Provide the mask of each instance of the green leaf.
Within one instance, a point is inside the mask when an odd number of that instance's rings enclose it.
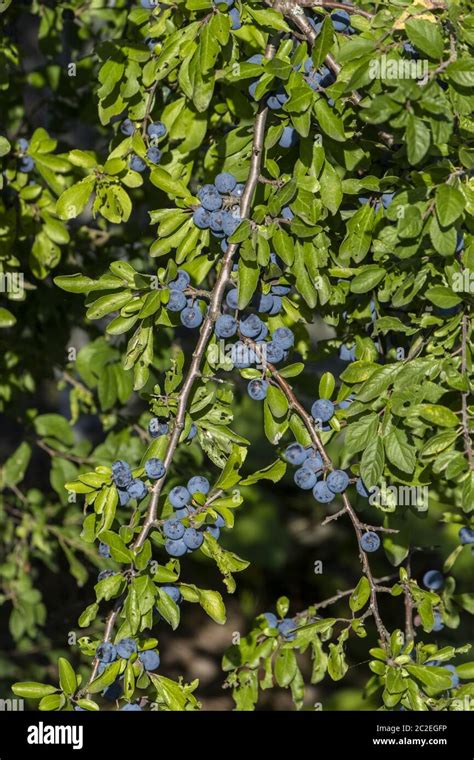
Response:
[[[394,428],[386,437],[384,440],[385,451],[388,459],[392,464],[407,473],[413,473],[416,465],[416,455],[414,447],[408,445],[406,434],[400,429]]]
[[[61,656],[58,661],[59,673],[59,680],[62,691],[68,696],[72,696],[75,692],[77,688],[77,681],[75,673],[69,662]]]
[[[349,600],[349,604],[352,611],[356,612],[363,608],[370,597],[370,585],[368,580],[366,576],[362,576],[362,577],[354,590],[350,596]]]
[[[383,472],[385,460],[384,447],[382,439],[378,436],[368,444],[363,453],[360,466],[361,472],[361,476],[367,489],[377,485]]]
[[[331,372],[325,372],[322,376],[319,383],[318,394],[319,392],[319,398],[331,399],[335,388],[335,379]]]
[[[455,427],[459,424],[459,420],[456,414],[445,406],[433,404],[423,404],[418,407],[419,414],[422,418],[427,420],[433,424],[442,427]]]
[[[457,220],[463,212],[465,204],[464,195],[458,189],[446,184],[439,187],[436,192],[436,210],[440,224],[445,227],[449,226]]]
[[[0,487],[10,486],[14,486],[23,480],[27,468],[31,457],[32,450],[28,443],[23,442],[5,463],[0,471]]]
[[[328,14],[324,20],[315,42],[312,53],[312,59],[315,67],[319,68],[324,61],[332,46],[334,39],[334,28],[330,17]]]
[[[238,291],[238,308],[243,309],[247,306],[256,290],[260,276],[260,269],[258,265],[255,261],[247,261],[240,257],[238,265],[238,280],[239,284]]]
[[[87,177],[63,192],[58,199],[56,205],[56,211],[59,217],[64,220],[72,219],[78,216],[85,208],[89,200],[94,189],[95,181],[94,176]]]
[[[16,317],[7,309],[3,307],[0,307],[0,328],[7,328],[11,327],[16,324]]]
[[[451,682],[452,674],[444,668],[432,666],[425,667],[417,665],[406,665],[405,668],[409,673],[423,684],[437,692],[451,688]]]
[[[58,688],[53,686],[36,682],[19,682],[13,684],[11,688],[14,694],[17,696],[29,699],[39,699],[45,696],[53,694],[57,692]]]
[[[249,486],[263,479],[271,480],[273,482],[277,482],[282,478],[286,471],[287,467],[285,462],[279,459],[277,461],[266,467],[252,474],[240,482],[240,485],[245,486]]]
[[[412,114],[409,114],[407,119],[406,140],[407,154],[410,164],[415,165],[419,163],[426,155],[430,146],[431,140],[431,134],[429,130],[422,120],[416,117]]]
[[[416,48],[429,57],[438,60],[443,56],[444,42],[437,22],[424,19],[408,19],[405,25],[406,32],[410,41]]]
[[[278,653],[275,659],[275,677],[279,686],[285,688],[289,686],[295,676],[297,669],[296,655],[293,649],[282,648]]]
[[[461,297],[455,293],[450,288],[443,286],[434,286],[426,291],[426,298],[440,308],[449,309],[461,303],[462,301]]]
[[[345,444],[348,452],[353,453],[357,453],[365,448],[377,435],[379,419],[376,413],[366,415],[356,422],[351,423],[347,429],[345,440]]]
[[[450,64],[446,69],[446,73],[450,80],[463,87],[469,88],[474,86],[474,61],[468,57],[460,58],[456,61]]]
[[[199,603],[207,614],[218,624],[223,625],[226,621],[226,612],[224,603],[221,595],[219,592],[211,590],[205,590],[199,589]]]
[[[274,385],[269,385],[266,398],[270,409],[274,417],[281,417],[285,416],[288,410],[288,400],[280,388]]]
[[[314,107],[318,124],[322,131],[334,140],[340,142],[346,142],[346,137],[342,120],[338,117],[332,108],[328,104],[325,98],[317,100]]]
[[[359,294],[365,293],[376,287],[386,275],[385,269],[375,266],[371,266],[358,274],[351,282],[351,292]]]
[[[111,531],[108,530],[101,533],[101,540],[110,547],[112,558],[121,563],[130,563],[133,559],[133,555],[119,536]]]

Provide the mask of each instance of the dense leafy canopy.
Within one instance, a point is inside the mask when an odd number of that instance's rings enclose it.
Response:
[[[474,481],[472,377],[472,308],[474,292],[474,95],[474,16],[467,2],[383,2],[298,4],[296,0],[225,0],[0,2],[0,103],[3,125],[0,138],[1,411],[21,425],[21,439],[1,467],[0,605],[9,619],[9,634],[24,651],[39,639],[56,600],[43,598],[30,568],[40,563],[58,569],[64,554],[79,588],[97,568],[100,576],[78,622],[83,632],[73,648],[90,666],[86,680],[61,656],[57,686],[34,681],[14,683],[13,694],[39,702],[40,710],[102,709],[108,697],[121,709],[195,710],[200,707],[198,681],[172,680],[159,668],[159,628],[176,628],[192,602],[219,625],[226,622],[225,600],[250,562],[219,543],[245,510],[245,491],[265,480],[276,483],[293,476],[325,523],[347,532],[360,570],[336,596],[299,610],[284,596],[224,653],[223,668],[238,710],[254,709],[261,689],[289,688],[296,708],[307,707],[300,653],[312,652],[312,684],[346,677],[353,640],[366,638],[367,696],[387,710],[469,709],[474,692],[474,663],[468,660],[469,643],[444,644],[442,630],[468,629],[474,598],[456,568],[472,568]],[[252,441],[237,430],[243,380],[274,451],[273,461],[252,472]],[[424,548],[412,542],[423,522],[438,531],[437,577],[414,577],[411,559]],[[192,552],[204,556],[222,574],[223,586],[207,589],[194,582]],[[50,489],[38,490],[27,474],[38,449],[47,455]],[[68,408],[52,410],[36,400],[52,379],[64,390]],[[381,612],[381,598],[398,623],[389,629]],[[371,569],[375,551],[385,569],[381,581]]]

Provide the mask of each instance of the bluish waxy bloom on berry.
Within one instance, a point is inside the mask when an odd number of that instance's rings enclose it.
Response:
[[[350,25],[350,17],[346,10],[338,10],[331,14],[331,20],[334,30],[338,32],[345,32]]]
[[[455,666],[451,664],[445,664],[447,665],[442,664],[441,666],[448,670],[452,673],[451,682],[451,688],[455,688],[459,686],[460,680]]]
[[[165,593],[177,604],[181,603],[182,598],[180,590],[177,586],[171,584],[167,584],[160,587],[161,591]]]
[[[308,468],[302,467],[295,471],[294,476],[294,481],[296,485],[300,488],[304,490],[311,490],[314,486],[316,484],[317,478],[316,472]]]
[[[216,540],[218,540],[220,535],[220,530],[217,526],[208,525],[205,530],[208,533]]]
[[[166,521],[163,526],[163,532],[166,537],[175,540],[182,538],[184,534],[185,530],[184,526],[179,520],[171,518]]]
[[[444,625],[441,614],[437,611],[435,611],[434,614],[434,624],[432,630],[433,632],[437,632],[441,631],[444,627]]]
[[[265,344],[266,352],[266,359],[269,363],[274,364],[281,362],[284,358],[284,350],[280,344],[273,341],[270,341]]]
[[[240,332],[246,337],[250,338],[254,338],[258,335],[261,330],[262,322],[258,316],[254,314],[250,314],[245,320],[241,320],[240,325]]]
[[[200,309],[197,304],[191,307],[187,307],[181,311],[180,316],[181,321],[184,326],[191,329],[200,326],[203,320],[203,315]]]
[[[242,183],[237,183],[232,192],[232,195],[235,197],[240,198],[243,194],[245,187],[246,186]]]
[[[129,136],[133,135],[135,131],[135,129],[134,125],[131,120],[127,118],[122,122],[120,126],[120,130],[124,135]]]
[[[288,206],[282,208],[281,213],[281,217],[284,219],[291,220],[294,218],[294,214]]]
[[[193,424],[192,422],[187,438],[187,440],[192,440],[197,434],[197,427],[194,422]]]
[[[148,431],[152,438],[156,438],[167,434],[169,429],[169,423],[156,417],[153,417],[150,421],[148,425]]]
[[[100,542],[99,545],[99,553],[102,557],[107,559],[111,557],[110,548],[106,543]]]
[[[151,479],[157,480],[161,478],[165,475],[166,469],[164,464],[161,459],[154,457],[145,462],[145,471],[147,476]]]
[[[222,231],[223,220],[225,212],[221,210],[211,212],[209,225],[211,230],[214,232],[218,232]]]
[[[231,173],[227,172],[222,172],[216,176],[214,182],[217,189],[221,194],[228,194],[232,192],[235,187],[237,183],[236,179]]]
[[[126,489],[117,488],[118,495],[119,499],[119,505],[122,506],[126,506],[128,503],[130,499],[130,495]]]
[[[346,409],[350,407],[353,402],[355,397],[351,395],[346,399],[339,402],[338,405],[340,409]]]
[[[218,515],[215,521],[214,522],[214,526],[218,528],[226,527],[225,526],[225,521],[223,517],[219,514]]]
[[[146,164],[144,160],[139,156],[135,154],[132,154],[129,162],[130,168],[134,171],[141,173],[146,169]]]
[[[232,30],[239,30],[242,26],[240,14],[237,8],[232,8],[229,13],[232,22],[231,29]]]
[[[312,447],[308,447],[307,452],[307,456],[302,465],[304,468],[309,469],[315,472],[320,472],[323,468],[323,461],[320,453],[315,451]]]
[[[159,5],[159,0],[140,0],[140,4],[144,9],[151,10],[155,8]]]
[[[335,493],[341,493],[346,490],[349,484],[349,477],[345,471],[341,470],[333,470],[328,476],[326,481],[329,489]]]
[[[259,313],[264,313],[269,312],[273,305],[273,296],[270,294],[262,294],[262,293],[257,296],[256,307]]]
[[[241,220],[240,215],[237,213],[226,211],[223,215],[222,225],[222,229],[225,235],[229,237],[235,232],[240,224]]]
[[[215,185],[207,184],[200,188],[197,194],[202,206],[209,211],[214,211],[220,209],[222,206],[222,197]]]
[[[186,271],[182,269],[178,269],[176,278],[172,281],[168,283],[168,288],[183,291],[190,285],[190,275]]]
[[[260,331],[256,337],[255,335],[254,341],[257,343],[264,341],[268,334],[268,328],[266,324],[262,322],[262,326]],[[263,350],[265,349],[260,349]]]
[[[262,614],[266,620],[269,628],[276,628],[278,623],[278,620],[275,614],[270,612],[266,612]]]
[[[148,493],[148,489],[144,482],[139,479],[133,479],[129,486],[128,485],[127,490],[131,498],[137,499],[139,501],[145,498]]]
[[[274,316],[280,312],[282,308],[282,300],[280,296],[274,294],[273,299],[273,304],[269,312],[268,311],[269,316]]]
[[[139,653],[138,657],[144,667],[146,671],[154,671],[159,667],[160,663],[160,657],[158,652],[155,648],[154,650],[146,650]]]
[[[128,703],[119,709],[122,711],[142,711],[142,708],[136,703]]]
[[[181,291],[177,290],[170,290],[168,302],[166,305],[167,310],[173,312],[180,312],[186,307],[187,301],[185,294]]]
[[[336,495],[328,488],[326,481],[320,481],[315,484],[313,491],[313,495],[316,501],[320,503],[329,503],[333,501]]]
[[[32,171],[35,167],[35,163],[34,159],[30,156],[24,156],[19,159],[18,164],[18,170],[23,173],[28,173]]]
[[[284,350],[289,349],[294,345],[294,335],[290,328],[284,327],[280,327],[275,330],[272,334],[272,340],[280,345]]]
[[[177,540],[167,539],[165,543],[165,549],[168,554],[173,557],[178,557],[182,556],[187,553],[188,546],[185,543],[183,538]]]
[[[285,618],[281,622],[277,624],[277,628],[284,640],[289,641],[296,639],[296,632],[294,629],[297,627],[293,619]]]
[[[319,399],[312,404],[311,413],[314,419],[318,419],[324,422],[328,422],[334,414],[335,408],[333,403],[328,399]]]
[[[235,368],[240,369],[247,368],[256,362],[256,355],[254,350],[242,342],[238,341],[232,345],[231,352],[231,360]]]
[[[286,448],[284,456],[287,462],[293,465],[300,465],[304,462],[308,455],[308,452],[306,448],[300,444],[295,442],[291,444]]]
[[[117,643],[116,647],[118,656],[124,659],[129,659],[138,650],[136,642],[131,638],[123,638]]]
[[[194,550],[198,549],[202,545],[203,541],[203,533],[194,528],[190,527],[185,530],[183,540],[187,548]]]
[[[194,476],[188,481],[187,485],[187,489],[191,495],[198,493],[206,495],[210,489],[210,484],[208,480],[203,476]]]
[[[349,348],[346,344],[342,344],[340,348],[339,353],[339,358],[343,361],[351,362],[355,360],[355,346]]]
[[[97,578],[97,582],[99,582],[113,575],[117,574],[117,573],[110,569],[104,569],[98,574]]]
[[[356,482],[356,490],[358,494],[365,498],[369,498],[370,494],[369,490],[366,487],[361,477]]]
[[[126,488],[131,482],[132,478],[132,474],[128,463],[122,460],[116,460],[112,465],[112,479],[115,485],[119,488]]]
[[[363,551],[367,553],[371,553],[377,551],[379,548],[381,543],[380,538],[376,532],[370,531],[366,531],[362,536],[360,540],[360,545]]]
[[[154,37],[148,36],[143,40],[151,52],[153,53],[157,44],[159,43],[159,39]]]
[[[466,527],[462,527],[459,531],[459,537],[460,543],[464,545],[469,544],[474,544],[474,530]]]
[[[75,705],[74,707],[74,711],[86,711],[85,708],[80,707],[79,705]]]
[[[150,138],[156,139],[160,139],[160,138],[165,136],[167,132],[167,129],[164,123],[160,121],[152,123],[147,126],[147,132]]]
[[[169,501],[173,507],[179,509],[187,505],[191,500],[191,495],[185,486],[176,486],[170,491],[169,496]]]
[[[29,146],[29,142],[25,137],[24,139],[23,137],[18,139],[17,143],[18,149],[19,151],[24,153],[28,150]]]
[[[238,326],[237,320],[230,315],[220,315],[216,321],[215,326],[215,333],[218,338],[227,338],[231,337],[236,334]]]
[[[298,142],[298,134],[294,128],[290,126],[285,126],[281,136],[278,143],[280,147],[287,149],[295,146]]]
[[[211,213],[202,206],[198,206],[193,213],[193,221],[196,226],[201,229],[205,229],[209,227],[211,218]]]
[[[444,585],[444,577],[442,573],[436,570],[429,570],[424,574],[423,579],[423,583],[425,586],[427,588],[434,591],[440,590]]]
[[[277,284],[278,285],[273,285],[271,288],[271,292],[273,295],[282,296],[286,295],[291,292],[291,288],[289,285]]]
[[[233,289],[228,291],[227,295],[226,296],[226,302],[230,309],[237,309],[238,305],[238,292],[237,287]]]
[[[381,199],[380,198],[382,205],[386,210],[393,200],[394,194],[393,192],[389,193],[386,193],[382,194]]]
[[[268,388],[268,382],[262,379],[256,378],[251,380],[248,384],[247,389],[248,394],[253,400],[262,401],[266,396]]]
[[[155,164],[159,164],[162,156],[162,153],[157,146],[152,146],[147,149],[146,157],[151,163]]]
[[[103,642],[99,644],[96,650],[96,656],[99,661],[106,664],[113,662],[117,656],[117,650],[115,646],[110,642]]]

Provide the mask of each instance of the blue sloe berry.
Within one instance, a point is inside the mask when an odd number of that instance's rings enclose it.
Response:
[[[192,550],[196,550],[202,545],[203,541],[203,534],[196,529],[189,526],[185,531],[183,538],[183,541],[186,547]]]
[[[161,420],[157,417],[153,417],[150,421],[148,425],[148,431],[152,438],[156,438],[168,434],[169,426],[167,422],[163,420]]]
[[[186,306],[187,302],[185,294],[181,290],[172,289],[170,291],[168,303],[166,304],[166,308],[170,311],[175,312],[179,312],[183,310]]]
[[[140,652],[138,656],[146,671],[154,671],[159,667],[160,663],[160,657],[158,652],[156,649],[152,650],[147,650]]]
[[[379,548],[381,543],[380,538],[376,532],[370,531],[366,531],[362,536],[360,540],[360,545],[363,551],[367,553],[376,552]]]
[[[124,659],[129,659],[133,654],[137,652],[137,645],[133,638],[123,638],[117,643],[116,647],[118,656]]]
[[[142,480],[138,479],[133,479],[129,486],[128,485],[127,490],[131,498],[137,499],[139,501],[145,498],[148,493],[148,489],[146,485]]]
[[[320,503],[329,503],[333,501],[336,495],[328,488],[326,481],[321,481],[316,483],[313,489],[313,495],[316,501]]]
[[[222,172],[215,177],[214,183],[218,191],[222,194],[228,194],[232,192],[235,187],[237,183],[236,179],[231,173],[227,172]]]
[[[287,462],[293,465],[300,465],[304,462],[308,455],[308,451],[300,443],[294,442],[286,448],[284,456]]]
[[[194,476],[188,481],[187,485],[187,489],[192,496],[197,493],[206,494],[210,491],[210,484],[208,480],[203,476]]]
[[[163,526],[163,532],[166,537],[175,540],[177,540],[183,537],[185,530],[184,526],[179,520],[170,518],[166,521]]]
[[[284,350],[289,349],[294,345],[294,335],[291,329],[286,327],[280,327],[275,330],[272,334],[272,340],[276,343],[280,345]]]
[[[165,549],[168,554],[173,557],[177,557],[182,556],[186,553],[188,548],[184,542],[183,538],[177,540],[167,539],[165,543]]]
[[[262,400],[266,397],[268,386],[268,382],[262,379],[256,378],[251,380],[248,384],[247,389],[248,395],[253,399],[258,401]]]
[[[96,650],[96,656],[99,661],[103,663],[108,664],[112,662],[116,659],[117,655],[117,650],[115,646],[110,642],[103,642],[99,644]]]
[[[181,321],[184,326],[191,329],[200,326],[203,320],[203,315],[198,305],[196,304],[193,306],[189,306],[181,311],[180,316]]]
[[[183,486],[176,486],[169,492],[169,501],[173,507],[179,509],[183,507],[188,504],[191,500],[191,495],[187,489]]]
[[[423,579],[423,583],[427,589],[434,590],[434,591],[439,590],[444,587],[444,578],[441,572],[434,570],[429,570],[424,574]]]
[[[328,476],[326,481],[329,489],[334,493],[341,493],[346,490],[349,484],[349,477],[345,471],[341,470],[333,470]]]
[[[178,268],[176,278],[168,284],[169,288],[181,291],[185,290],[190,284],[190,275],[184,270]]]
[[[333,415],[335,410],[334,405],[329,399],[324,399],[319,399],[312,404],[311,413],[314,419],[319,419],[323,422],[328,422]]]
[[[316,483],[317,479],[316,473],[308,468],[302,467],[295,471],[294,476],[294,480],[296,485],[300,488],[304,490],[309,490],[313,488]]]

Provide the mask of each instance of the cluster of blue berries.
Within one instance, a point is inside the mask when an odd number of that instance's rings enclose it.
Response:
[[[275,613],[267,612],[263,615],[266,620],[269,628],[276,629],[285,641],[290,641],[295,639],[297,634],[296,627],[297,629],[297,624],[295,620],[290,618],[284,618],[279,621]]]
[[[148,495],[148,489],[146,485],[141,479],[133,477],[129,464],[123,460],[117,460],[112,465],[112,479],[118,491],[120,505],[125,506],[131,498],[141,501]],[[165,467],[162,461],[157,458],[151,458],[145,462],[145,473],[150,480],[157,480],[163,477],[165,473]]]
[[[346,472],[342,470],[334,470],[330,472],[325,480],[319,480],[325,470],[321,455],[311,446],[306,447],[296,442],[289,445],[285,452],[285,458],[287,462],[298,467],[295,473],[294,480],[297,486],[304,490],[312,490],[315,500],[321,503],[331,503],[337,494],[344,492],[349,485],[350,479]]]
[[[179,312],[182,325],[190,329],[199,327],[202,323],[206,307],[204,301],[191,297],[187,298],[184,292],[190,285],[190,275],[184,270],[178,269],[176,278],[167,285],[170,291],[168,303],[166,305],[167,310],[173,312]]]
[[[333,28],[336,32],[351,34],[355,32],[351,25],[350,16],[345,10],[336,10],[331,15],[331,21]],[[321,29],[324,19],[320,14],[316,14],[317,21],[311,17],[306,17],[316,32],[319,33]]]
[[[162,157],[162,153],[158,146],[158,141],[167,134],[167,127],[160,121],[148,124],[147,131],[150,144],[145,155],[149,162],[155,165],[159,164]],[[131,169],[142,174],[147,166],[145,160],[136,154],[132,153],[129,160],[129,165]],[[121,123],[120,128],[121,132],[127,136],[131,136],[136,132],[135,124],[128,118]]]
[[[224,252],[227,247],[227,238],[233,234],[241,222],[240,211],[240,199],[244,191],[244,185],[237,182],[236,178],[230,172],[222,172],[215,177],[214,182],[203,185],[197,193],[201,205],[194,210],[193,217],[194,224],[200,229],[209,229],[214,236],[221,240],[221,247]]]
[[[148,431],[151,437],[155,439],[164,435],[167,435],[169,431],[169,423],[167,419],[160,417],[153,417],[148,424]],[[192,423],[186,440],[193,440],[197,433],[197,427],[194,422]]]
[[[133,654],[138,654],[138,658],[146,671],[155,671],[160,666],[160,657],[158,651],[155,649],[144,650],[139,652],[137,644],[133,638],[123,638],[115,645],[110,642],[103,642],[99,644],[96,650],[96,656],[99,661],[99,673],[103,672],[108,665],[119,658],[128,660]]]
[[[174,510],[174,514],[163,523],[163,533],[166,539],[164,548],[171,557],[179,557],[196,550],[202,545],[205,531],[209,533],[217,540],[220,534],[220,528],[226,524],[220,514],[212,525],[204,525],[198,528],[190,526],[186,527],[183,521],[191,517],[195,511],[192,505],[192,497],[197,494],[208,495],[210,488],[209,480],[202,476],[194,476],[188,481],[187,486],[176,486],[170,492],[168,498]]]
[[[35,161],[30,155],[26,155],[29,148],[29,141],[25,138],[21,138],[17,141],[17,145],[19,156],[17,166],[19,172],[25,173],[30,173],[35,167]]]
[[[279,110],[288,101],[289,97],[281,83],[276,91],[265,95],[265,101],[267,106],[272,110]],[[257,78],[252,81],[248,88],[248,92],[251,98],[255,100],[255,93],[260,80]],[[260,65],[263,63],[264,57],[262,54],[256,54],[247,59],[248,63]]]

